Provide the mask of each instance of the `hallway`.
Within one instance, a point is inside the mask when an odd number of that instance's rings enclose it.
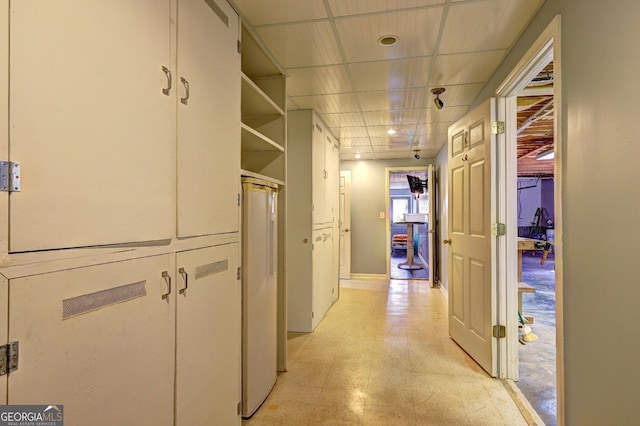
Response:
[[[440,289],[430,289],[428,281],[384,280],[366,281],[342,280],[340,298],[313,333],[295,333],[288,337],[288,372],[280,374],[276,386],[267,400],[251,419],[242,422],[246,425],[305,425],[334,424],[373,425],[523,425],[527,424],[502,382],[491,378],[448,337],[447,301]]]

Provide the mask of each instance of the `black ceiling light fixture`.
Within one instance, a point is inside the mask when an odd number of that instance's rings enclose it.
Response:
[[[444,103],[439,97],[440,94],[444,93],[446,89],[441,87],[437,88],[431,89],[431,92],[436,96],[434,100],[435,105],[438,110],[442,109],[444,107]]]

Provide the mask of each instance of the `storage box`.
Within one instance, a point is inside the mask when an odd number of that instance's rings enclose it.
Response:
[[[407,222],[426,222],[426,214],[424,213],[405,213],[404,216],[404,221]]]

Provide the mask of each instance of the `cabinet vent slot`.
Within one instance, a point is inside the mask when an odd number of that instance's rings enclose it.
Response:
[[[72,317],[90,312],[112,305],[140,297],[146,296],[146,280],[138,282],[100,291],[71,298],[62,301],[62,319],[67,319]]]
[[[229,19],[228,17],[220,7],[212,0],[204,0],[216,14],[222,21],[228,28],[229,26]]]
[[[195,278],[196,280],[228,270],[228,259],[196,267],[195,272]]]

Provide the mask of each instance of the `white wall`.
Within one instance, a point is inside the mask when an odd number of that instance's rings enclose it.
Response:
[[[532,23],[477,100],[477,105],[492,94],[557,13],[562,15],[561,41],[562,105],[560,124],[562,128],[561,162],[562,256],[564,335],[564,373],[565,423],[569,425],[629,425],[638,423],[638,402],[640,398],[640,370],[638,361],[640,350],[640,279],[638,275],[638,219],[640,215],[640,146],[634,124],[640,115],[640,57],[638,53],[640,2],[633,0],[606,2],[599,0],[547,0]]]

